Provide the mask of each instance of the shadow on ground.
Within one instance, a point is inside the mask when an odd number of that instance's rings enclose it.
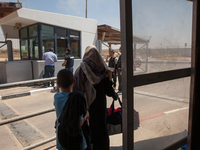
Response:
[[[172,144],[176,142],[185,136],[186,136],[186,131],[185,131],[175,134],[167,136],[156,138],[149,139],[147,140],[139,141],[134,143],[134,150],[161,150]],[[120,147],[110,147],[110,150],[122,150],[122,146],[118,146]]]

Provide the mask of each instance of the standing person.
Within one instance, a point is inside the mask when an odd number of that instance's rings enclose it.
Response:
[[[73,92],[72,94],[73,88],[73,86],[75,82],[73,75],[73,73],[68,69],[63,69],[58,72],[57,77],[57,83],[62,92],[56,93],[54,96],[54,103],[56,114],[57,119],[56,130],[56,146],[58,150],[87,150],[88,146],[87,139],[87,137],[85,137],[83,125],[89,116],[89,113],[86,108],[86,104],[85,99],[83,94],[79,92]],[[67,122],[67,124],[64,123]],[[61,127],[58,126],[60,125]]]
[[[106,62],[108,62],[108,66],[109,68],[112,72],[113,86],[115,90],[116,87],[116,73],[117,59],[114,55],[116,53],[114,51],[110,51],[109,55],[107,55]],[[109,61],[108,58],[108,57],[110,57]]]
[[[118,85],[119,83],[118,89],[118,93],[121,93],[122,91],[122,75],[121,62],[121,56],[120,54],[118,61],[117,60],[117,65],[118,79]],[[121,54],[121,48],[120,46],[119,51]]]
[[[74,57],[75,56],[71,55],[71,49],[67,48],[66,49],[66,54],[64,64],[63,62],[62,66],[66,66],[64,67],[72,71],[73,74],[74,59]]]
[[[106,107],[107,103],[106,99],[106,95],[112,97],[116,100],[118,97],[117,92],[116,94],[114,90],[112,87],[112,76],[111,72],[102,58],[99,53],[96,47],[92,45],[91,45],[86,48],[86,50],[84,56],[83,55],[83,60],[80,65],[77,69],[75,73],[75,78],[76,82],[74,86],[74,90],[82,91],[81,92],[85,94],[87,106],[89,107],[90,119],[91,139],[91,143],[93,150],[109,150],[109,138],[107,130],[107,124],[106,119],[107,111]]]
[[[49,48],[48,52],[45,52],[42,57],[42,60],[45,60],[45,65],[44,69],[45,71],[44,78],[48,78],[50,75],[50,77],[54,77],[55,67],[55,62],[57,62],[57,55],[53,53],[54,51],[54,49],[53,48]],[[54,81],[51,82],[52,87],[54,87]],[[45,87],[47,87],[47,83],[45,83]]]

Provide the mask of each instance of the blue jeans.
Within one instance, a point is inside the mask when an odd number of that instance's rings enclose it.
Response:
[[[44,69],[45,71],[44,78],[54,77],[55,67],[53,66],[47,65],[46,64]],[[54,81],[52,81],[51,84],[54,88]],[[48,83],[45,83],[45,85],[46,87]]]
[[[72,71],[73,74],[73,67],[69,68],[65,68],[68,69],[71,71]]]

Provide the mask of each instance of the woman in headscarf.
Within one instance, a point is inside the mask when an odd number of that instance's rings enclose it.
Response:
[[[86,49],[83,59],[80,65],[77,69],[75,73],[75,76],[76,82],[74,86],[74,91],[77,90],[83,92],[86,98],[87,107],[89,108],[90,117],[91,139],[91,144],[93,148],[93,150],[109,150],[109,138],[107,130],[106,116],[107,112],[106,106],[107,102],[106,99],[106,95],[112,97],[116,100],[118,96],[112,87],[112,73],[109,69],[104,61],[100,55],[97,49],[94,45],[89,45]]]

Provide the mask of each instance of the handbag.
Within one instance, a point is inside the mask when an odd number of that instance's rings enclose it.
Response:
[[[118,100],[118,101],[121,107],[115,108],[114,105],[115,100],[114,99],[110,107],[111,108],[107,108],[107,125],[108,135],[112,135],[122,133],[122,103],[119,97]],[[139,120],[139,114],[134,108],[134,130],[138,129],[140,121]]]

